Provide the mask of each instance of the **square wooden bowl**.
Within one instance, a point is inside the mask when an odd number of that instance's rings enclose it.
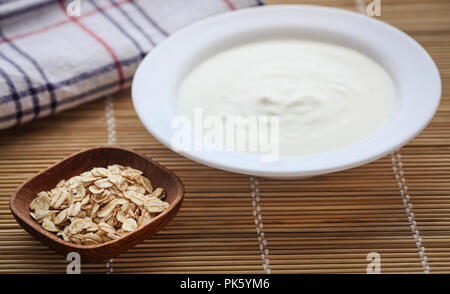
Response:
[[[79,252],[83,262],[104,261],[116,256],[151,236],[173,219],[180,207],[184,196],[184,187],[180,179],[174,174],[156,162],[132,150],[118,147],[96,147],[76,153],[40,172],[25,182],[15,191],[10,200],[10,208],[17,222],[27,231],[43,243],[61,254],[66,255],[70,252]],[[67,242],[53,233],[45,230],[30,215],[29,205],[38,192],[52,190],[61,179],[68,179],[96,167],[106,167],[113,164],[128,166],[143,171],[143,175],[150,179],[153,186],[163,188],[166,195],[165,201],[170,203],[169,208],[157,216],[146,225],[121,238],[104,243],[93,245],[79,245]]]

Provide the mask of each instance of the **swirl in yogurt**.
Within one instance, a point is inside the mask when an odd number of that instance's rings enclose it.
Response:
[[[392,117],[396,102],[396,91],[392,78],[380,65],[362,53],[349,48],[327,43],[297,39],[282,39],[249,43],[223,51],[206,59],[191,71],[181,83],[178,95],[178,112],[192,117],[194,108],[201,108],[206,115],[279,116],[280,154],[287,156],[298,156],[326,152],[347,146],[370,136],[383,126]]]

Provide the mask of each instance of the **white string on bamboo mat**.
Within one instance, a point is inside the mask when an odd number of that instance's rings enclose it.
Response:
[[[265,237],[260,203],[259,188],[259,183],[257,178],[251,175],[250,179],[251,193],[252,197],[252,201],[254,220],[256,227],[257,236],[259,243],[259,247],[261,254],[261,258],[263,262],[262,266],[266,273],[269,274],[271,273],[271,269],[269,267],[270,263],[269,256],[269,251]]]
[[[356,8],[359,13],[366,14],[366,5],[365,0],[355,0]]]
[[[423,245],[423,241],[419,231],[417,227],[417,223],[414,218],[414,214],[412,210],[413,206],[410,200],[411,198],[408,192],[408,186],[406,185],[406,181],[403,169],[403,163],[401,159],[401,155],[398,150],[391,154],[392,167],[398,186],[403,203],[406,206],[405,211],[408,217],[408,223],[409,221],[411,231],[416,242],[416,245],[419,251],[418,253],[421,260],[421,264],[424,270],[424,273],[430,273],[430,268],[427,264],[427,257],[425,253],[425,248]]]
[[[116,143],[116,128],[114,112],[114,107],[113,98],[109,95],[108,95],[105,100],[105,115],[107,127],[108,144],[109,146],[117,144]],[[106,271],[107,275],[113,272],[113,258],[110,259],[110,260],[105,263]]]
[[[116,144],[116,127],[114,113],[114,106],[113,99],[111,96],[107,96],[105,100],[105,113],[106,121],[107,125],[108,145],[112,145]]]

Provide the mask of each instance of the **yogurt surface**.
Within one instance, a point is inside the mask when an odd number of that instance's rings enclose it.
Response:
[[[392,78],[382,67],[373,60],[360,52],[349,48],[327,43],[298,39],[280,39],[250,43],[227,49],[208,58],[195,67],[183,80],[179,88],[177,105],[179,113],[193,118],[195,108],[200,108],[205,116],[279,116],[279,144],[281,156],[300,156],[331,151],[357,142],[373,134],[390,120],[394,112],[396,101],[396,91]]]

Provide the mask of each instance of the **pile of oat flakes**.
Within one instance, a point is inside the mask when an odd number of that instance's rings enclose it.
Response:
[[[150,180],[143,176],[141,171],[132,168],[119,165],[111,165],[106,168],[98,167],[66,180],[61,180],[53,190],[40,192],[30,205],[31,215],[46,230],[55,233],[66,241],[78,244],[89,245],[103,243],[123,236],[146,224],[154,217],[169,207],[169,203],[161,200],[164,196],[162,187],[153,190]]]

